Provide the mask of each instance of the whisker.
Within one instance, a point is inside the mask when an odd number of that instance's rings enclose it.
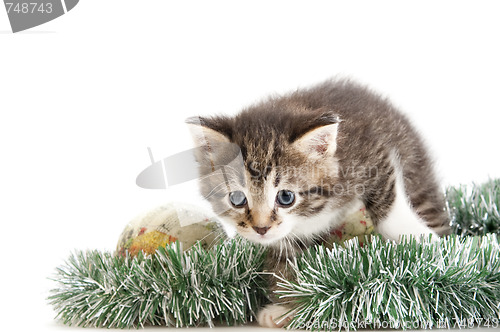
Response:
[[[300,246],[301,243],[303,247],[308,247],[308,246],[304,240],[295,233],[291,232],[291,234],[294,238],[295,239],[298,246],[299,248]],[[298,242],[296,241],[300,241],[300,243]]]
[[[295,246],[295,253],[297,250],[297,248],[300,248],[300,244],[299,241],[301,242],[303,241],[294,234],[292,234],[291,240],[292,240]]]
[[[207,200],[213,196],[225,191],[224,188],[220,188],[216,191],[214,192],[210,192],[212,193],[208,195],[203,197],[203,198]]]
[[[275,269],[278,269],[279,265],[279,263],[281,260],[283,248],[283,244],[282,241],[279,241],[280,248],[279,253],[279,255],[275,265]]]
[[[209,246],[211,246],[218,243],[219,241],[225,234],[221,229],[214,229],[216,230],[212,230],[212,231],[201,238],[200,241],[202,241],[211,236],[212,234],[217,233],[217,234],[213,240],[209,244]]]
[[[224,188],[225,183],[224,182],[217,185],[205,196],[203,197],[206,198],[206,199],[223,190]],[[214,192],[216,189],[217,191],[214,194]]]
[[[291,242],[292,240],[291,238],[287,237],[288,246],[287,250],[287,258],[285,262],[285,269],[288,265],[288,260],[291,258],[291,254],[293,254],[295,250],[294,251],[293,246]],[[288,251],[288,250],[289,248],[292,253],[290,253]]]
[[[316,236],[323,242],[321,243],[328,243],[328,240],[323,237],[324,236],[320,234],[321,235]]]
[[[201,176],[197,179],[202,180],[204,180],[210,178],[208,177],[217,176],[222,176],[222,174],[217,172],[211,172],[211,173]]]

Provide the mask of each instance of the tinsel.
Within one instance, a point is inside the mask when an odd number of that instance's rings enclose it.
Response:
[[[500,179],[491,180],[483,184],[467,185],[463,185],[455,187],[449,187],[446,192],[447,204],[451,219],[452,233],[460,235],[484,235],[490,233],[500,234],[500,215],[499,211],[500,201]]]
[[[57,273],[54,279],[59,286],[52,290],[49,300],[54,307],[58,316],[65,324],[86,327],[128,328],[149,325],[161,325],[180,327],[204,325],[212,326],[217,322],[227,325],[241,324],[253,319],[255,313],[266,298],[266,288],[261,274],[265,251],[261,248],[236,239],[216,245],[210,250],[204,250],[197,244],[184,254],[177,243],[159,249],[155,255],[120,256],[96,251],[79,251],[71,255],[65,264],[57,269]]]
[[[491,234],[487,236],[462,238],[455,235],[438,241],[425,239],[420,244],[413,238],[405,239],[399,243],[382,240],[378,235],[360,247],[357,238],[346,242],[345,247],[337,246],[330,249],[319,246],[311,248],[295,260],[292,266],[296,274],[296,280],[281,280],[277,293],[283,298],[290,298],[295,308],[293,318],[288,327],[316,330],[328,330],[370,328],[395,328],[408,329],[457,327],[465,321],[472,321],[476,324],[489,322],[497,325],[500,318],[500,264],[498,236]]]
[[[397,243],[374,236],[362,246],[355,238],[330,249],[320,246],[313,247],[288,263],[297,276],[292,280],[281,279],[277,294],[290,303],[294,309],[292,319],[287,327],[314,330],[331,330],[369,328],[390,328],[409,329],[439,327],[489,326],[498,328],[500,317],[500,253],[498,237],[500,221],[498,210],[500,187],[498,179],[482,185],[447,189],[447,199],[454,235],[441,239],[417,241],[409,238]],[[155,325],[174,326],[178,327],[221,324],[228,325],[243,324],[254,319],[259,307],[267,301],[267,290],[263,268],[265,253],[263,248],[237,238],[205,250],[196,245],[183,253],[177,243],[158,250],[156,254],[120,257],[96,251],[76,252],[59,268],[53,278],[57,284],[49,299],[64,324],[83,326],[128,328]]]

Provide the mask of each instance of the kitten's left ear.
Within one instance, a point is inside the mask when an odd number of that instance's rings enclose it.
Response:
[[[324,125],[311,130],[307,132],[296,140],[293,144],[293,147],[302,153],[314,158],[321,158],[325,156],[333,156],[336,150],[337,145],[336,142],[338,127],[338,122],[332,124]]]
[[[209,151],[215,146],[219,145],[223,143],[230,143],[228,136],[227,130],[224,125],[226,118],[216,119],[208,119],[200,117],[191,117],[186,120],[187,125],[188,124],[195,146],[201,147]]]
[[[232,151],[232,144],[230,142],[230,127],[228,123],[229,119],[223,117],[211,118],[193,117],[186,120],[194,142],[195,149],[193,150],[195,158],[200,165],[213,168],[217,158],[222,155],[226,155]]]

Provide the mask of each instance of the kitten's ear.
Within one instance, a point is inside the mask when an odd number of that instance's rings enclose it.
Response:
[[[193,139],[194,145],[197,147],[201,147],[207,151],[211,151],[213,147],[225,143],[229,143],[230,141],[225,131],[219,131],[216,125],[212,124],[208,120],[201,117],[193,117],[187,119],[186,122],[187,123]]]
[[[226,148],[230,142],[228,135],[229,135],[229,127],[226,123],[227,118],[215,119],[207,119],[200,117],[187,118],[186,122],[189,127],[196,151],[195,156],[198,162],[207,161],[212,159],[214,153],[220,153],[220,150]]]
[[[293,143],[293,147],[302,153],[314,158],[319,158],[334,154],[337,146],[336,142],[338,127],[338,123],[334,123],[315,128],[307,132],[301,136]]]

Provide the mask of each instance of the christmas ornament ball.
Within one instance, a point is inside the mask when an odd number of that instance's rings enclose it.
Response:
[[[127,252],[134,257],[141,250],[147,254],[154,254],[158,247],[167,245],[179,240],[182,249],[186,250],[199,241],[202,247],[208,249],[214,244],[216,240],[225,236],[215,219],[210,214],[195,206],[183,203],[168,203],[135,218],[124,229],[119,238],[117,246],[116,253],[123,256]]]

